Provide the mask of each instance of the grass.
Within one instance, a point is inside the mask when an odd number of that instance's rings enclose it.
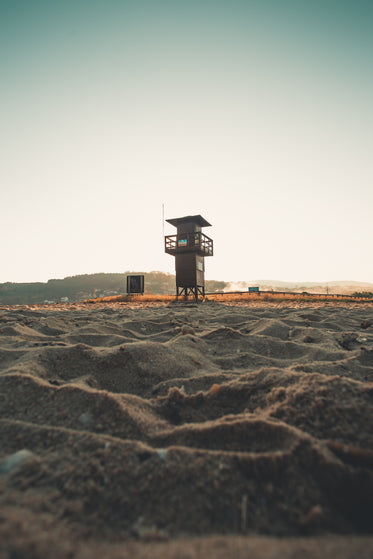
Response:
[[[207,294],[204,300],[207,301],[226,302],[230,303],[271,302],[325,302],[366,303],[368,302],[373,303],[372,298],[358,296],[315,294],[287,293],[270,293],[266,292],[262,293],[234,292],[229,293],[217,293]],[[144,303],[170,303],[176,301],[176,295],[167,295],[145,294],[143,295],[122,295],[91,299],[84,302],[87,303],[127,302]],[[193,296],[186,297],[182,296],[177,299],[181,302],[186,301],[193,302],[195,300]]]

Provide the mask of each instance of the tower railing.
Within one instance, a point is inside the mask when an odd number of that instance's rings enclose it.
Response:
[[[189,232],[182,234],[165,236],[165,252],[172,255],[185,252],[196,252],[204,256],[213,256],[213,240],[207,236],[200,232]]]

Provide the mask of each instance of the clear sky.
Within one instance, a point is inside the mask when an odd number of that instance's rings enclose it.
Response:
[[[44,281],[83,273],[163,270],[174,272],[174,258],[163,253],[162,203],[166,219],[199,213],[214,226],[203,230],[214,239],[214,257],[206,259],[206,279],[226,280],[275,279],[287,281],[318,281],[349,280],[373,282],[373,61],[373,1],[352,0],[187,0],[39,0],[0,0],[0,137],[1,241],[0,282]],[[166,223],[165,235],[176,230]]]

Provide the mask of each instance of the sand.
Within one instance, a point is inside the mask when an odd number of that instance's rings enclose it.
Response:
[[[312,303],[178,304],[134,304],[119,303],[88,305],[0,306],[0,559],[41,558],[169,557],[183,559],[199,557],[272,558],[367,558],[373,555],[373,304]]]

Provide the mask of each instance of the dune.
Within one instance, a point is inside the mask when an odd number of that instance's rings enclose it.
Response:
[[[227,304],[208,301],[203,303],[99,303],[94,305],[74,304],[0,307],[0,558],[14,559],[19,557],[46,558],[163,557],[167,558],[226,557],[276,558],[307,557],[369,558],[373,553],[373,303],[252,302]]]

